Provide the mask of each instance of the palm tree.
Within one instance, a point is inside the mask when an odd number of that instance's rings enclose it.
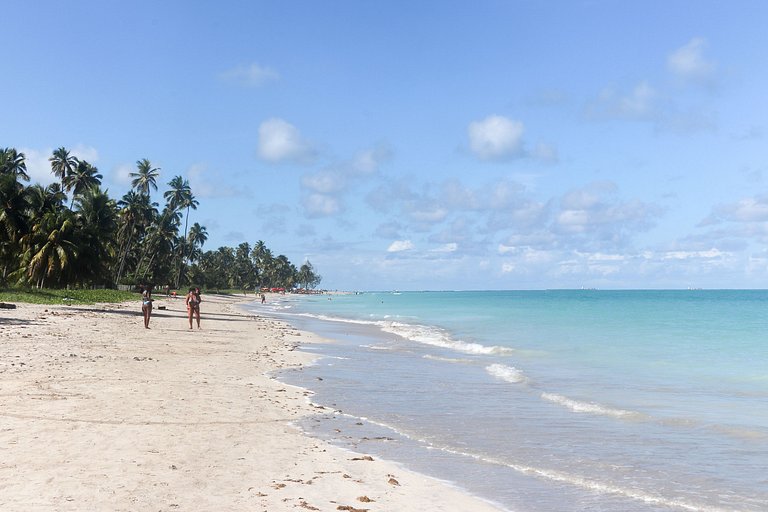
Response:
[[[296,276],[297,281],[302,284],[305,289],[311,289],[315,288],[322,278],[314,272],[314,268],[311,263],[307,260],[300,268]]]
[[[265,248],[258,262],[258,268],[260,272],[260,284],[263,286],[271,287],[274,282],[275,272],[275,260],[270,249],[269,248]]]
[[[2,265],[2,279],[4,283],[9,274],[19,267],[19,260],[18,256],[20,249],[19,243],[22,236],[26,233],[28,224],[25,213],[28,208],[27,194],[23,185],[18,182],[15,175],[9,174],[0,174],[0,265]]]
[[[16,148],[5,148],[0,150],[0,174],[9,174],[14,176],[17,180],[30,181],[30,178],[26,171],[27,171],[24,153],[17,152]]]
[[[43,288],[47,280],[55,280],[63,283],[71,273],[78,254],[78,244],[76,238],[76,226],[71,213],[67,209],[57,213],[47,213],[35,223],[31,231],[22,238],[23,249],[22,260],[25,264],[25,278],[39,288]]]
[[[28,206],[29,210],[27,214],[32,219],[38,218],[47,213],[61,211],[64,207],[64,203],[66,200],[66,195],[57,182],[44,187],[38,183],[26,189]]]
[[[120,245],[119,253],[120,255],[120,262],[115,279],[115,283],[119,283],[125,269],[125,265],[132,246],[134,236],[143,234],[146,228],[152,223],[152,219],[157,217],[157,203],[150,203],[148,195],[131,190],[123,196],[121,200],[116,203],[119,208],[119,225],[117,235]]]
[[[183,240],[187,240],[187,228],[190,208],[196,209],[199,204],[192,193],[189,182],[180,176],[175,176],[168,184],[171,188],[164,195],[170,208],[177,210],[186,208],[184,237]],[[185,243],[180,244],[180,256],[179,273],[175,283],[178,288],[184,261],[184,253]]]
[[[251,258],[252,258],[255,269],[257,284],[261,285],[260,279],[263,274],[263,263],[265,254],[267,250],[266,244],[262,240],[258,240],[255,244],[251,253]]]
[[[193,249],[202,247],[208,239],[208,235],[207,231],[205,227],[196,222],[190,229],[188,235],[188,239]]]
[[[52,156],[48,159],[51,163],[51,169],[53,174],[60,179],[62,188],[65,188],[65,181],[68,176],[72,174],[77,166],[77,157],[71,156],[69,151],[63,147],[61,147],[53,151]]]
[[[157,186],[156,181],[159,176],[159,168],[154,168],[147,158],[136,161],[137,167],[137,172],[129,174],[133,179],[131,183],[134,189],[149,196],[150,194],[150,189],[157,190]]]
[[[115,240],[117,224],[117,208],[114,200],[110,199],[107,193],[101,191],[99,187],[91,187],[77,198],[77,222],[79,234],[79,255],[76,267],[76,277],[82,281],[93,282],[109,282],[108,272],[116,255]]]
[[[165,281],[168,277],[162,270],[153,268],[153,264],[158,257],[165,267],[168,265],[177,247],[176,241],[180,222],[180,214],[167,206],[157,223],[152,225],[147,236],[146,250],[142,258],[142,262],[148,250],[152,252],[150,259],[142,274],[145,279],[149,274],[153,279]]]
[[[72,173],[65,177],[65,188],[73,193],[70,209],[73,207],[75,197],[83,193],[90,188],[100,186],[103,176],[98,173],[98,169],[86,161],[77,160],[77,165]]]

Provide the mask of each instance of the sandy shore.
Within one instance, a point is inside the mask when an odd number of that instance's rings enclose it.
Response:
[[[305,436],[290,425],[295,419],[317,412],[309,402],[306,391],[281,384],[268,376],[271,371],[308,362],[311,357],[294,349],[298,341],[311,342],[311,337],[273,319],[243,315],[235,306],[236,298],[204,296],[202,330],[189,331],[183,299],[157,299],[149,330],[143,328],[139,304],[83,306],[43,306],[19,304],[17,309],[0,311],[0,511],[73,510],[104,511],[280,511],[284,510],[455,511],[492,511],[497,509],[436,480],[407,471],[392,463],[348,452]]]

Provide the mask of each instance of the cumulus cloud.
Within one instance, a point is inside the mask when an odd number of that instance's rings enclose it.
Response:
[[[672,52],[667,59],[667,69],[676,76],[687,81],[709,81],[713,77],[717,67],[715,62],[707,58],[702,54],[706,46],[706,41],[701,38],[693,38],[688,43]]]
[[[392,242],[388,248],[387,247],[387,252],[394,253],[406,251],[414,249],[414,244],[409,240],[397,240]]]
[[[576,237],[572,240],[561,238],[560,243],[587,244],[598,247],[603,245],[620,246],[627,242],[635,233],[647,230],[654,225],[656,219],[661,213],[661,209],[653,205],[637,200],[622,201],[617,196],[618,188],[611,182],[597,182],[582,188],[573,190],[565,194],[560,201],[560,208],[556,215],[552,228],[554,232],[564,237],[569,236]]]
[[[303,204],[305,211],[309,217],[325,217],[335,215],[341,211],[341,205],[337,199],[329,195],[314,193],[315,194],[310,194],[303,200]]]
[[[358,152],[352,160],[344,160],[336,162],[321,170],[304,175],[301,180],[301,186],[310,197],[303,203],[308,216],[329,215],[343,211],[344,201],[345,196],[356,186],[375,176],[381,164],[390,158],[391,152],[388,148],[381,146],[376,148]],[[317,198],[311,199],[312,194],[322,196],[322,201]],[[320,201],[326,206],[318,208]],[[335,206],[333,208],[329,207],[332,202]]]
[[[377,172],[381,164],[391,159],[392,155],[392,150],[385,146],[380,146],[373,149],[369,149],[359,152],[350,164],[350,170],[356,174],[370,175]]]
[[[744,223],[761,222],[768,221],[768,195],[763,195],[759,196],[744,198],[734,203],[716,205],[709,217],[702,222],[702,225],[714,224],[719,221],[724,221]]]
[[[290,162],[306,163],[311,161],[315,155],[315,151],[311,144],[304,138],[295,126],[280,118],[271,118],[261,123],[259,129],[258,152],[259,157],[270,162],[276,163],[289,161]]]
[[[600,120],[605,119],[646,120],[655,120],[659,114],[656,102],[659,94],[647,82],[643,81],[634,86],[630,91],[620,91],[613,87],[602,89],[597,98],[588,103],[586,110],[587,118]]]
[[[522,122],[497,115],[492,115],[482,120],[471,122],[468,127],[468,132],[470,147],[473,153],[481,159],[486,160],[502,160],[522,156],[523,149],[522,142],[524,126]]]
[[[328,194],[334,193],[342,190],[346,187],[347,183],[345,176],[340,173],[333,170],[323,170],[303,176],[301,182],[303,187],[319,193]]]
[[[279,79],[279,74],[271,68],[252,63],[248,65],[242,65],[232,68],[221,73],[220,77],[223,81],[249,87],[257,87],[269,82]]]
[[[431,252],[440,253],[455,253],[458,249],[458,244],[454,242],[450,243],[444,244],[432,250]]]
[[[678,260],[701,259],[718,259],[723,257],[726,255],[715,247],[708,250],[698,251],[670,251],[662,254],[662,259],[667,260]]]

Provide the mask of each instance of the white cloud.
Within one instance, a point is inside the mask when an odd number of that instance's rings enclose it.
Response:
[[[725,257],[725,254],[715,248],[703,251],[670,251],[663,254],[662,259],[665,260],[678,260],[701,259],[713,259]]]
[[[455,243],[448,243],[434,249],[430,252],[441,253],[451,253],[456,252],[458,248],[458,244],[454,242]]]
[[[612,87],[606,88],[601,91],[597,98],[587,105],[587,116],[593,119],[612,119],[645,120],[656,121],[659,115],[656,105],[658,94],[647,82],[641,82],[628,92],[619,91]]]
[[[470,147],[474,154],[484,160],[498,160],[510,158],[522,155],[522,138],[524,127],[522,122],[513,120],[497,115],[492,115],[480,121],[474,121],[469,124],[468,131]]]
[[[388,248],[386,252],[401,252],[410,250],[414,249],[414,244],[409,240],[397,240],[392,242]]]
[[[243,65],[227,70],[220,74],[220,78],[224,81],[250,87],[257,87],[265,84],[265,83],[279,79],[279,74],[271,68],[262,66],[255,63],[248,65]]]
[[[685,80],[693,80],[695,81],[706,80],[712,77],[716,69],[716,62],[704,58],[703,51],[706,45],[706,41],[701,38],[694,38],[683,46],[672,52],[667,59],[667,67],[673,74]]]
[[[311,194],[306,197],[303,203],[306,213],[311,217],[317,217],[330,216],[338,213],[341,209],[340,203],[336,198],[322,194]]]
[[[757,197],[751,197],[742,199],[736,203],[720,205],[716,207],[711,219],[716,218],[734,222],[743,222],[747,223],[768,221],[768,196],[759,196]]]
[[[345,189],[347,183],[345,177],[339,173],[332,170],[324,170],[311,174],[306,175],[301,179],[302,186],[319,193],[326,194],[334,193]]]
[[[628,256],[621,254],[610,254],[598,252],[596,253],[587,254],[586,256],[589,261],[595,261],[602,262],[606,261],[611,262],[619,262],[627,260]]]
[[[283,119],[277,118],[271,118],[261,123],[259,130],[258,155],[264,160],[275,163],[284,161],[307,162],[313,158],[315,152],[310,143],[304,139],[297,128]]]
[[[372,149],[365,150],[358,153],[352,162],[351,167],[352,171],[358,174],[363,174],[367,175],[376,173],[380,165],[390,159],[392,155],[392,151],[388,148],[383,146]]]

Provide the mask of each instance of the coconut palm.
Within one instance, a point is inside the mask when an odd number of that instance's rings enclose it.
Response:
[[[64,203],[66,200],[66,195],[57,182],[44,187],[38,183],[26,189],[28,208],[27,216],[33,219],[40,217],[46,213],[61,211],[64,207]]]
[[[98,171],[96,167],[84,160],[77,160],[77,165],[71,174],[66,176],[64,184],[66,189],[73,192],[72,200],[70,204],[70,210],[74,205],[75,197],[83,193],[90,188],[99,186],[103,177]]]
[[[296,276],[297,282],[301,283],[305,289],[311,289],[315,288],[322,278],[314,272],[314,268],[312,264],[307,260],[300,268]]]
[[[49,159],[51,166],[52,173],[59,178],[62,188],[65,188],[65,181],[68,176],[73,173],[77,165],[77,158],[70,155],[70,153],[65,147],[60,147],[53,151],[52,155]]]
[[[9,174],[15,176],[16,180],[31,181],[27,171],[24,153],[17,152],[16,148],[5,148],[0,150],[0,174]]]
[[[204,245],[208,238],[208,234],[205,227],[196,222],[190,229],[187,237],[191,245],[192,249],[200,248]]]
[[[251,253],[251,257],[253,264],[255,268],[257,284],[263,285],[260,280],[263,274],[263,264],[265,253],[267,249],[266,244],[262,240],[258,240],[254,245]]]
[[[189,182],[180,176],[175,176],[168,184],[171,188],[164,195],[169,205],[172,209],[179,210],[186,208],[184,236],[183,240],[187,240],[187,228],[190,208],[195,210],[199,204],[192,193]],[[180,250],[180,254],[179,273],[176,280],[176,286],[178,288],[184,263],[184,255],[185,243],[179,244]]]
[[[131,183],[134,189],[149,196],[150,194],[150,189],[158,190],[156,182],[159,175],[160,168],[154,168],[147,158],[136,161],[137,168],[137,172],[129,174],[133,179]]]
[[[150,203],[149,196],[132,190],[127,193],[116,204],[120,208],[117,237],[120,245],[119,254],[119,265],[115,279],[118,284],[124,272],[128,255],[131,250],[134,237],[141,236],[157,215],[157,203]]]
[[[145,257],[148,252],[152,252],[147,266],[144,268],[143,277],[149,276],[158,281],[164,281],[168,279],[167,272],[173,255],[177,249],[177,238],[180,222],[180,213],[166,206],[158,221],[151,226],[147,235]],[[154,261],[159,261],[164,269],[157,269],[153,268]]]
[[[88,189],[77,198],[77,210],[76,214],[79,238],[79,253],[75,270],[76,277],[84,282],[109,282],[108,273],[116,254],[115,241],[118,215],[115,201],[109,198],[108,193],[102,192],[98,186]]]
[[[22,237],[24,272],[26,280],[39,288],[43,288],[48,280],[60,283],[66,282],[72,272],[78,253],[78,248],[76,228],[73,216],[69,210],[63,210],[58,213],[47,213],[36,222],[29,233]]]
[[[2,281],[5,282],[9,274],[19,267],[20,238],[26,233],[28,226],[26,212],[29,204],[26,192],[22,184],[18,182],[15,175],[9,174],[0,174],[0,262],[2,273]]]

